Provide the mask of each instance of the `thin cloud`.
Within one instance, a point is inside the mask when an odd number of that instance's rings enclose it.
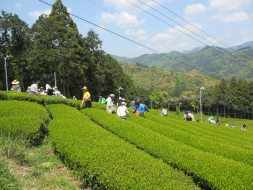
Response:
[[[233,10],[237,10],[242,7],[245,6],[246,6],[252,3],[253,1],[253,0],[210,0],[209,7],[209,9],[220,10],[220,11]]]
[[[241,11],[239,12],[228,14],[218,14],[211,17],[213,18],[211,19],[216,20],[220,22],[228,23],[237,22],[241,22],[249,19],[251,17],[245,12]]]
[[[115,22],[117,25],[118,26],[122,28],[125,28],[137,26],[143,23],[143,21],[139,19],[138,18],[137,16],[129,13],[125,11],[121,11],[120,13],[116,13],[114,14],[105,12],[101,14],[100,18],[102,22],[106,23],[110,23]]]
[[[38,19],[39,16],[43,14],[49,15],[51,11],[51,9],[43,9],[45,10],[41,10],[33,11],[28,13],[30,17],[34,19],[34,20]]]
[[[191,15],[203,12],[205,11],[205,6],[203,4],[197,3],[199,4],[192,4],[185,7],[185,12],[187,15]]]
[[[141,40],[145,40],[148,39],[149,35],[145,30],[141,28],[142,29],[135,30],[131,29],[127,29],[123,32],[126,32],[124,33],[130,36],[132,36],[136,38]]]

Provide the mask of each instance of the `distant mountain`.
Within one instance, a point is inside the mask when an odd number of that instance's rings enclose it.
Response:
[[[227,50],[232,51],[236,51],[240,49],[247,48],[253,48],[253,41],[249,42],[247,42],[243,44],[229,48],[227,48]]]
[[[114,56],[118,61],[126,63],[135,64],[137,63],[151,67],[152,66],[166,70],[170,71],[179,72],[190,72],[196,70],[200,71],[202,74],[207,75],[213,76],[215,78],[220,79],[224,78],[226,79],[235,76],[239,79],[246,79],[253,80],[253,47],[246,47],[246,45],[251,46],[253,42],[249,42],[240,46],[235,46],[240,49],[238,49],[232,52],[226,49],[221,48],[217,47],[208,46],[201,48],[197,51],[194,51],[190,53],[184,53],[173,51],[169,53],[155,54],[145,54],[138,57],[130,58]]]

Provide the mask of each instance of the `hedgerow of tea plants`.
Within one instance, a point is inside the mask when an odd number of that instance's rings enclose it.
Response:
[[[211,139],[211,140],[205,136],[200,132],[195,133],[194,135],[178,130],[179,127],[183,128],[182,124],[183,125],[186,125],[190,122],[182,123],[181,122],[181,126],[177,125],[177,129],[170,126],[178,123],[174,123],[166,126],[153,121],[146,118],[138,117],[131,117],[128,119],[132,122],[139,124],[143,127],[145,127],[160,134],[168,137],[175,140],[191,146],[201,150],[223,156],[227,158],[242,162],[250,165],[253,166],[253,152],[242,148],[241,147],[240,145],[236,145],[232,146],[231,143],[227,143],[222,141],[223,140],[218,138],[216,139]],[[156,118],[158,119],[156,120],[160,119],[162,118]],[[167,120],[170,118],[166,118]]]
[[[209,153],[200,150],[176,141],[152,131],[137,124],[123,120],[115,115],[109,114],[102,110],[91,108],[82,111],[86,114],[94,121],[103,127],[116,134],[122,138],[144,150],[154,156],[159,158],[172,165],[194,176],[204,188],[221,189],[253,189],[253,168],[246,164]]]
[[[94,189],[166,189],[199,189],[190,179],[182,173],[170,167],[161,161],[156,159],[135,147],[95,124],[87,117],[85,115],[74,109],[63,105],[48,105],[47,107],[52,114],[53,119],[49,125],[49,133],[55,145],[56,150],[60,155],[71,167],[75,169],[80,176],[84,176]]]
[[[12,100],[27,101],[36,102],[43,105],[52,104],[65,104],[72,107],[79,108],[80,108],[80,103],[82,103],[78,100],[68,99],[60,98],[62,97],[43,95],[34,95],[22,92],[4,91],[0,91],[0,100]]]
[[[13,101],[9,100],[11,101],[0,101],[0,132],[4,134],[11,134],[11,136],[22,136],[31,140],[31,143],[36,143],[34,144],[41,143],[39,142],[43,139],[45,132],[46,134],[46,123],[48,122],[49,118],[48,114],[45,108],[36,103],[31,102],[17,101]]]

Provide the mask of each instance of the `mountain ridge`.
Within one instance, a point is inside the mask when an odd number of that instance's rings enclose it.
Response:
[[[233,47],[235,50],[232,52],[225,48],[216,47],[210,46],[206,46],[196,51],[185,53],[177,51],[173,51],[168,53],[163,53],[159,54],[155,53],[151,54],[144,54],[137,57],[131,58],[116,56],[111,55],[120,62],[132,64],[140,64],[151,67],[154,66],[158,68],[163,69],[168,71],[179,72],[190,72],[194,70],[202,71],[202,74],[207,74],[211,76],[213,75],[218,79],[228,79],[234,76],[240,79],[253,80],[253,42],[248,42],[241,45]]]

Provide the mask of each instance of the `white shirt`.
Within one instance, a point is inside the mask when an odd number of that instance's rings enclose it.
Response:
[[[161,114],[165,116],[166,114],[167,116],[167,110],[166,109],[162,109]]]
[[[35,92],[37,95],[38,93],[38,84],[35,83],[31,85],[31,87],[30,91]]]
[[[119,117],[123,117],[127,115],[127,113],[129,113],[125,105],[120,105],[122,106],[119,106],[117,110],[117,114]]]
[[[48,92],[48,89],[52,89],[50,85],[48,84],[46,84],[46,92]]]
[[[108,97],[107,102],[107,108],[111,107],[112,105],[113,107],[113,102],[111,97]]]
[[[192,113],[187,114],[192,118],[192,121],[195,121],[194,117]]]

